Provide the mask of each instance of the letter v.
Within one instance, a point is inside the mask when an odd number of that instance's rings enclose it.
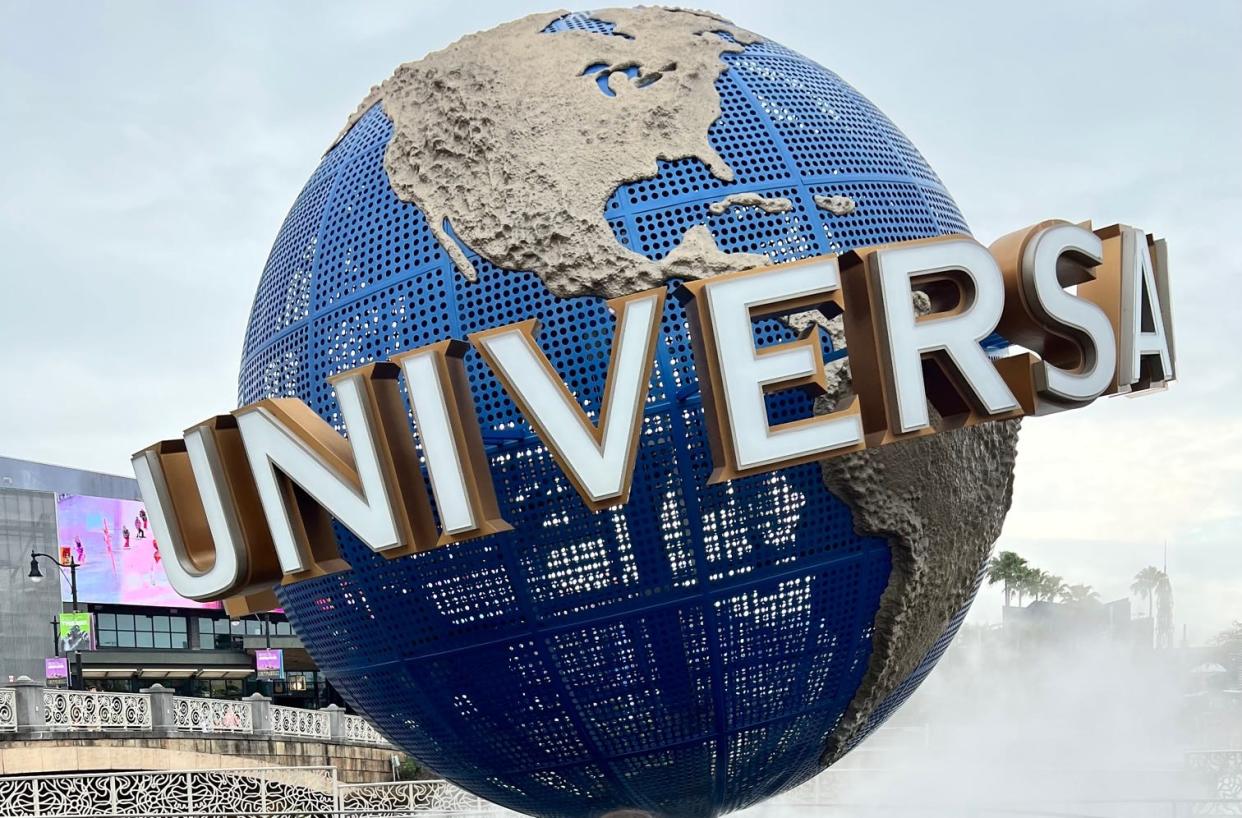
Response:
[[[469,338],[587,504],[593,510],[626,503],[630,490],[643,414],[666,291],[663,287],[607,301],[617,319],[598,427],[593,424],[535,342],[539,322],[534,319],[472,334]]]

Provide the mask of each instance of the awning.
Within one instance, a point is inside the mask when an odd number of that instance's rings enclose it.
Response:
[[[220,679],[243,678],[252,675],[256,671],[252,668],[204,668],[193,674],[194,678],[207,679]]]
[[[129,678],[138,674],[139,668],[126,668],[90,667],[83,669],[83,675],[88,678]]]
[[[138,675],[143,678],[158,679],[181,679],[193,677],[197,671],[193,668],[143,668],[138,670]]]
[[[96,679],[137,678],[154,680],[199,678],[204,679],[230,679],[247,677],[255,672],[253,668],[217,668],[165,667],[144,668],[132,667],[95,667],[87,666],[83,668],[83,677]]]

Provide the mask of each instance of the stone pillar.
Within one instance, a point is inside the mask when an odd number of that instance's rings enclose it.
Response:
[[[345,725],[343,717],[346,711],[334,703],[320,709],[328,714],[328,718],[330,737],[333,741],[344,742],[346,738],[345,733]]]
[[[18,733],[33,733],[47,731],[45,708],[43,694],[44,686],[24,674],[8,685],[15,691],[16,724]]]
[[[252,729],[254,734],[268,736],[272,735],[271,704],[271,699],[257,692],[243,698],[242,702],[248,702],[252,710]]]
[[[152,732],[156,735],[165,736],[173,736],[176,732],[175,713],[173,700],[175,691],[156,682],[149,687],[140,689],[141,693],[146,694],[150,700]]]

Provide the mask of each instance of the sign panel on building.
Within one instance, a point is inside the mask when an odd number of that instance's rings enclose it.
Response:
[[[59,637],[61,650],[66,653],[74,651],[85,651],[94,649],[94,644],[92,628],[92,615],[87,612],[65,612],[59,616]]]
[[[54,686],[61,686],[67,683],[69,675],[69,667],[67,657],[49,657],[45,659],[45,678],[48,683]]]
[[[262,680],[279,680],[284,679],[283,649],[260,649],[255,652],[257,677]]]
[[[81,602],[168,607],[219,609],[220,602],[198,602],[184,598],[172,588],[165,572],[160,544],[150,526],[144,504],[138,501],[65,494],[57,500],[57,529],[61,564],[68,567],[70,555],[77,563],[78,596]],[[62,599],[70,599],[70,591],[67,580],[62,579]]]

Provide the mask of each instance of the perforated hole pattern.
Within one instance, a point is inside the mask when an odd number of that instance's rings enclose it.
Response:
[[[814,464],[707,487],[711,467],[683,310],[671,297],[667,302],[630,502],[622,508],[589,513],[493,376],[473,351],[466,360],[502,511],[514,531],[388,562],[336,527],[350,571],[281,589],[282,600],[305,644],[337,689],[404,749],[459,785],[518,811],[548,816],[596,815],[621,807],[679,816],[707,816],[753,803],[815,775],[824,743],[857,690],[870,658],[873,620],[891,568],[885,541],[856,535],[848,508],[826,490]],[[502,270],[475,256],[480,279],[470,284],[454,272],[418,209],[395,198],[381,163],[392,126],[376,105],[326,157],[292,207],[262,276],[246,338],[239,391],[242,404],[268,396],[299,395],[339,430],[339,413],[326,377],[397,352],[534,316],[542,320],[541,348],[591,413],[602,396],[613,319],[599,298],[556,299],[533,274]],[[735,183],[721,183],[696,161],[661,162],[659,176],[620,187],[605,209],[618,241],[656,260],[669,253],[691,225],[706,223],[722,249],[763,254],[775,262],[967,229],[951,198],[914,148],[884,116],[835,74],[777,45],[762,43],[726,58],[730,66],[717,83],[723,114],[708,133],[712,144],[737,173]],[[795,208],[779,215],[748,209],[709,215],[708,204],[742,190],[789,198]],[[774,424],[811,413],[806,397],[784,392],[768,401]],[[956,622],[913,677],[871,719],[873,728],[913,689],[946,645]],[[858,203],[855,213],[838,217],[815,208],[815,194],[846,194]],[[611,25],[574,13],[548,27],[610,34]],[[783,324],[769,320],[755,325],[760,346],[791,339]]]

